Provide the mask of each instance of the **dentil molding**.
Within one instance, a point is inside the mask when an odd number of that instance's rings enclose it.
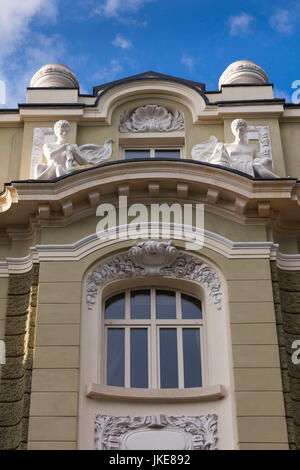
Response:
[[[215,271],[208,265],[195,257],[179,251],[169,242],[162,242],[151,240],[146,242],[137,242],[126,254],[118,256],[106,263],[98,266],[93,269],[88,276],[86,284],[86,301],[90,310],[95,303],[100,288],[108,282],[119,279],[153,276],[164,276],[189,280],[197,281],[209,290],[209,295],[212,297],[217,309],[221,309],[222,294],[221,289],[221,283]]]
[[[156,414],[143,417],[126,417],[102,415],[97,415],[95,423],[95,450],[129,450],[148,449],[157,450],[162,449],[195,450],[217,450],[217,420],[218,418],[216,414],[210,414],[203,416],[183,416],[177,417],[160,414]]]

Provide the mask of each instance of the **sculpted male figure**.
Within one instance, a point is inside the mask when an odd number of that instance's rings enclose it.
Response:
[[[272,160],[260,154],[256,146],[248,143],[248,127],[246,122],[242,119],[237,119],[232,122],[231,130],[236,139],[231,143],[218,143],[216,138],[212,136],[208,142],[194,146],[192,153],[192,157],[197,160],[206,161],[210,163],[235,169],[248,174],[253,177],[270,178],[278,178],[278,176],[271,171],[272,165]]]
[[[56,142],[43,144],[43,153],[48,164],[37,164],[35,171],[35,178],[41,180],[46,180],[72,173],[74,167],[82,165],[95,164],[99,163],[103,160],[110,158],[112,151],[112,139],[107,140],[103,146],[89,144],[79,147],[75,144],[70,144],[68,141],[71,128],[69,121],[62,120],[57,122],[54,127],[54,132],[57,138]]]

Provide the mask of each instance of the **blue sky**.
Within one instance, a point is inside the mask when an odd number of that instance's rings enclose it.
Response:
[[[149,70],[178,76],[205,83],[208,90],[217,90],[218,79],[227,66],[235,60],[246,59],[255,61],[266,71],[275,87],[275,95],[291,101],[291,85],[294,80],[300,80],[300,51],[298,46],[300,37],[300,1],[252,0],[242,1],[158,0],[0,0],[0,79],[5,80],[7,91],[7,107],[16,107],[18,102],[25,102],[25,90],[32,76],[42,65],[52,62],[66,63],[80,79],[81,93],[92,93],[92,87],[102,83]]]

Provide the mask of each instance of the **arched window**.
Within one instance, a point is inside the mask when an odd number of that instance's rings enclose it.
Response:
[[[106,385],[122,387],[147,388],[159,388],[164,389],[202,387],[203,383],[203,359],[204,355],[203,340],[203,317],[201,303],[199,299],[178,290],[159,287],[129,289],[110,296],[104,300],[104,338],[105,358],[103,370],[103,380]]]

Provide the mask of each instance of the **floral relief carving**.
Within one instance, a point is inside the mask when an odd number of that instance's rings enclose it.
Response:
[[[133,111],[125,110],[120,117],[120,125],[119,129],[121,133],[153,132],[170,132],[184,130],[184,116],[179,110],[169,111],[163,106],[149,104],[138,108]]]
[[[270,162],[269,166],[271,171],[274,171],[273,160],[271,146],[271,142],[270,135],[269,126],[265,125],[267,126],[248,126],[248,137],[249,139],[253,138],[257,138],[259,142],[260,148],[260,152],[263,157],[267,158]]]
[[[126,448],[126,436],[130,433],[135,433],[152,430],[159,432],[163,430],[171,432],[180,431],[186,438],[187,445],[185,449],[196,450],[217,450],[217,420],[218,418],[216,414],[210,414],[202,416],[183,416],[177,417],[160,414],[155,414],[142,417],[126,417],[102,415],[97,415],[95,423],[95,450],[118,450]]]
[[[100,287],[113,280],[151,276],[166,276],[174,278],[183,278],[189,280],[197,281],[209,290],[209,294],[212,298],[218,310],[220,310],[222,300],[221,283],[216,273],[210,266],[193,256],[180,252],[168,242],[162,242],[152,240],[145,242],[139,242],[134,246],[125,254],[114,258],[108,262],[94,268],[87,278],[86,289],[86,301],[90,310],[95,303]]]

